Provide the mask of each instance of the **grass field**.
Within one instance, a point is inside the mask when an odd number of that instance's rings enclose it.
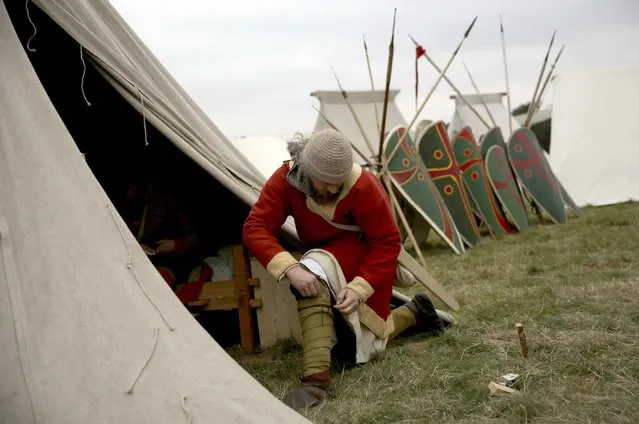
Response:
[[[303,414],[315,423],[583,423],[638,423],[639,416],[639,203],[627,203],[608,207],[586,208],[584,217],[571,219],[564,225],[536,224],[529,230],[497,240],[485,237],[480,245],[457,257],[441,245],[424,250],[431,272],[448,288],[461,304],[457,326],[438,337],[415,336],[394,341],[380,358],[363,366],[347,367],[336,365],[333,370],[336,396]],[[281,398],[297,384],[297,373],[301,367],[301,349],[294,344],[284,342],[279,346],[256,355],[245,355],[230,351],[240,364],[276,396]],[[491,395],[487,385],[507,372],[520,374],[515,394]],[[516,322],[524,325],[530,350],[526,360],[522,356],[515,329]]]

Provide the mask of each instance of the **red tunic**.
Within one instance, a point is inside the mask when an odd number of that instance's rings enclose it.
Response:
[[[388,197],[382,185],[374,175],[355,164],[341,195],[334,204],[320,206],[286,181],[290,163],[285,163],[266,182],[244,225],[243,234],[244,243],[262,265],[266,267],[273,276],[279,280],[289,268],[298,262],[277,241],[276,237],[289,214],[294,218],[298,235],[305,249],[317,248],[326,250],[335,256],[341,267],[350,288],[357,292],[361,299],[385,322],[390,314],[390,300],[397,267],[397,260],[401,247],[401,239],[398,227],[392,215]],[[320,213],[337,224],[357,225],[364,233],[339,229],[326,222]]]

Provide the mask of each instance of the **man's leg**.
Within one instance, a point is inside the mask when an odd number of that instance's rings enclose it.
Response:
[[[446,327],[452,323],[441,319],[429,298],[425,293],[418,293],[412,300],[392,310],[391,313],[394,324],[394,330],[389,336],[389,340],[395,339],[398,335],[410,328],[413,328],[418,331],[423,332],[438,334],[442,333]]]
[[[303,357],[303,369],[300,387],[296,388],[283,399],[284,403],[296,410],[317,405],[329,395],[330,383],[330,376],[329,371],[331,359],[331,351],[333,339],[333,319],[330,296],[327,286],[323,286],[321,294],[314,298],[304,298],[295,289],[291,288],[297,300],[297,307],[302,333]]]

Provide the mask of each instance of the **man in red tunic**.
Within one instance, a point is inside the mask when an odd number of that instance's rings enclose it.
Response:
[[[401,239],[398,227],[392,215],[388,197],[377,177],[353,162],[350,141],[339,132],[327,129],[315,133],[307,140],[289,144],[293,160],[282,165],[265,184],[244,225],[243,240],[246,246],[278,281],[289,284],[297,300],[299,317],[303,335],[304,367],[301,384],[284,399],[285,403],[295,409],[316,405],[329,395],[331,350],[337,343],[350,345],[345,350],[356,363],[367,362],[373,353],[385,349],[386,343],[408,328],[438,333],[445,327],[427,296],[421,292],[411,301],[391,311],[390,305],[393,284],[396,278]],[[276,238],[288,215],[293,217],[299,238],[306,251],[300,262],[283,248]]]

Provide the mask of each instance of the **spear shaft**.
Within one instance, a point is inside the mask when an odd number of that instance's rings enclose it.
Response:
[[[374,92],[375,91],[374,82],[370,61],[367,45],[366,41],[363,35],[363,42],[365,53],[368,71],[371,86],[371,90]],[[374,106],[375,116],[378,134],[380,132],[380,128],[379,115],[377,106],[377,102],[374,102]]]
[[[444,79],[449,85],[464,102],[477,117],[485,126],[487,129],[491,127],[486,121],[470,103],[456,86],[452,83],[448,77],[444,75]],[[441,70],[434,61],[430,58],[425,50],[423,50],[422,55],[433,67],[437,72],[441,73]],[[413,38],[413,37],[409,35],[409,36],[417,48],[421,45]]]
[[[500,28],[502,47],[504,65],[506,85],[507,98],[508,114],[509,136],[512,136],[512,122],[511,99],[511,95],[509,87],[509,83],[507,61],[506,55],[505,38],[502,20],[501,15],[499,15],[500,21]]]
[[[366,133],[359,119],[348,98],[348,94],[344,89],[333,67],[331,65],[331,69],[339,87],[342,95],[352,115],[364,139],[370,150],[371,154],[374,154],[374,150],[373,146]]]
[[[443,70],[441,70],[439,75],[433,86],[425,98],[420,107],[393,150],[389,156],[389,159],[393,157],[403,142],[406,136],[418,118],[421,112],[432,95],[447,71],[473,27],[478,17],[475,17],[466,31],[462,39],[446,64]],[[388,160],[384,161],[387,165]]]
[[[394,40],[396,16],[396,10],[395,8],[394,13],[392,30],[392,34],[389,46],[389,52],[387,66],[387,71],[386,80],[384,101],[382,121],[381,126],[379,137],[378,160],[378,164],[382,164],[382,153],[384,137],[385,132],[387,115],[390,86],[392,71],[394,51]]]
[[[562,46],[553,63],[551,66],[550,70],[545,79],[541,89],[539,95],[534,104],[535,110],[531,116],[529,120],[526,121],[524,126],[527,127],[534,116],[547,86],[548,82],[549,82],[554,71],[557,63],[564,49],[565,45]]]
[[[494,127],[498,127],[497,126],[496,122],[484,100],[482,95],[475,81],[465,63],[463,63],[463,65],[468,75],[472,85],[475,90],[476,93],[479,97],[480,101],[484,107]]]
[[[553,33],[540,71],[536,85],[529,107],[524,126],[527,127],[532,117],[535,104],[538,92],[546,66],[548,61],[549,55],[553,45],[556,33],[556,29]]]

